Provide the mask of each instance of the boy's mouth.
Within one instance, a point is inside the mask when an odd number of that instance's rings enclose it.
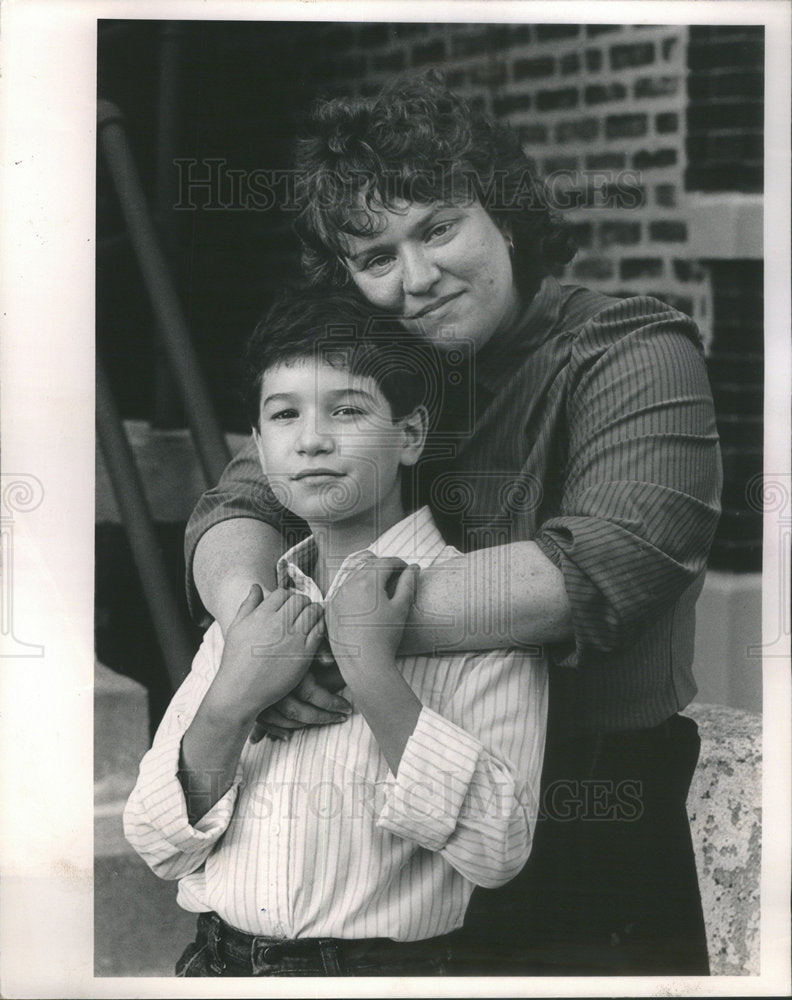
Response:
[[[315,469],[306,469],[299,472],[291,477],[293,481],[309,478],[323,478],[327,477],[340,478],[345,474],[330,469],[320,468]]]

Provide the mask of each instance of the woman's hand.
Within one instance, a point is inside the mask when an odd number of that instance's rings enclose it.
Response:
[[[324,639],[311,666],[298,685],[286,697],[258,714],[250,739],[250,743],[257,743],[266,735],[275,739],[286,739],[291,731],[311,725],[326,725],[345,721],[352,710],[349,702],[336,693],[346,684]]]

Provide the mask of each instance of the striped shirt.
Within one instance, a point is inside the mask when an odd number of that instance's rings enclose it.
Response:
[[[285,742],[246,743],[233,785],[194,826],[190,826],[178,773],[181,740],[218,668],[224,644],[217,624],[209,628],[189,675],[173,699],[140,770],[123,818],[127,839],[159,877],[179,880],[178,903],[191,912],[212,910],[244,932],[280,937],[390,938],[407,942],[445,934],[460,926],[474,885],[497,887],[517,875],[529,856],[537,815],[547,713],[547,663],[520,650],[398,658],[399,667],[423,706],[394,778],[348,688],[342,690],[354,709],[346,723],[298,730]],[[425,507],[385,532],[368,550],[379,556],[395,556],[426,569],[459,554],[444,542]],[[316,553],[309,538],[288,552],[278,564],[279,585],[290,584],[316,602],[323,598],[309,574]],[[334,587],[359,556],[344,561]]]
[[[569,733],[653,727],[686,705],[697,691],[692,672],[695,606],[720,510],[721,467],[713,404],[697,329],[689,318],[650,296],[620,300],[548,278],[514,327],[493,337],[473,361],[473,411],[457,411],[444,440],[434,435],[430,446],[453,457],[433,462],[428,450],[417,471],[419,496],[430,505],[445,536],[464,550],[533,539],[562,573],[572,612],[574,640],[550,649],[554,690],[552,717]],[[229,466],[217,487],[203,496],[188,526],[185,545],[189,569],[198,539],[212,524],[230,517],[253,517],[280,524],[263,494],[256,451],[246,448]],[[199,606],[190,581],[191,605]]]

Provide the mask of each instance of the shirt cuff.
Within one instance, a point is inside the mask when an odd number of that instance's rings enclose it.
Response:
[[[385,803],[377,821],[377,826],[432,851],[441,850],[455,830],[482,748],[480,742],[464,730],[430,709],[423,707],[414,731],[407,743],[396,776],[389,774],[385,784]]]
[[[141,805],[151,825],[157,828],[163,838],[175,848],[185,853],[218,841],[227,828],[233,813],[242,773],[239,765],[232,785],[208,811],[193,825],[189,823],[185,793],[178,776],[182,733],[175,733],[164,739],[149,752],[141,765],[139,784]]]

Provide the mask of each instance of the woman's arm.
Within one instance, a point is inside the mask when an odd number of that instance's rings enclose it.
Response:
[[[262,472],[255,446],[251,437],[230,462],[217,485],[203,494],[190,517],[185,533],[185,552],[187,595],[193,616],[199,620],[207,610],[225,631],[253,583],[259,584],[266,593],[275,587],[275,564],[285,548],[281,529],[283,510],[269,488]]]
[[[192,564],[194,584],[206,609],[219,624],[224,634],[253,583],[259,584],[265,593],[275,589],[275,565],[283,550],[283,540],[279,531],[270,524],[248,517],[235,517],[215,524],[202,534],[195,548]]]
[[[401,653],[432,652],[436,650],[481,650],[562,642],[572,638],[571,610],[562,573],[534,542],[523,541],[461,555],[421,573],[417,598],[409,617]]]

